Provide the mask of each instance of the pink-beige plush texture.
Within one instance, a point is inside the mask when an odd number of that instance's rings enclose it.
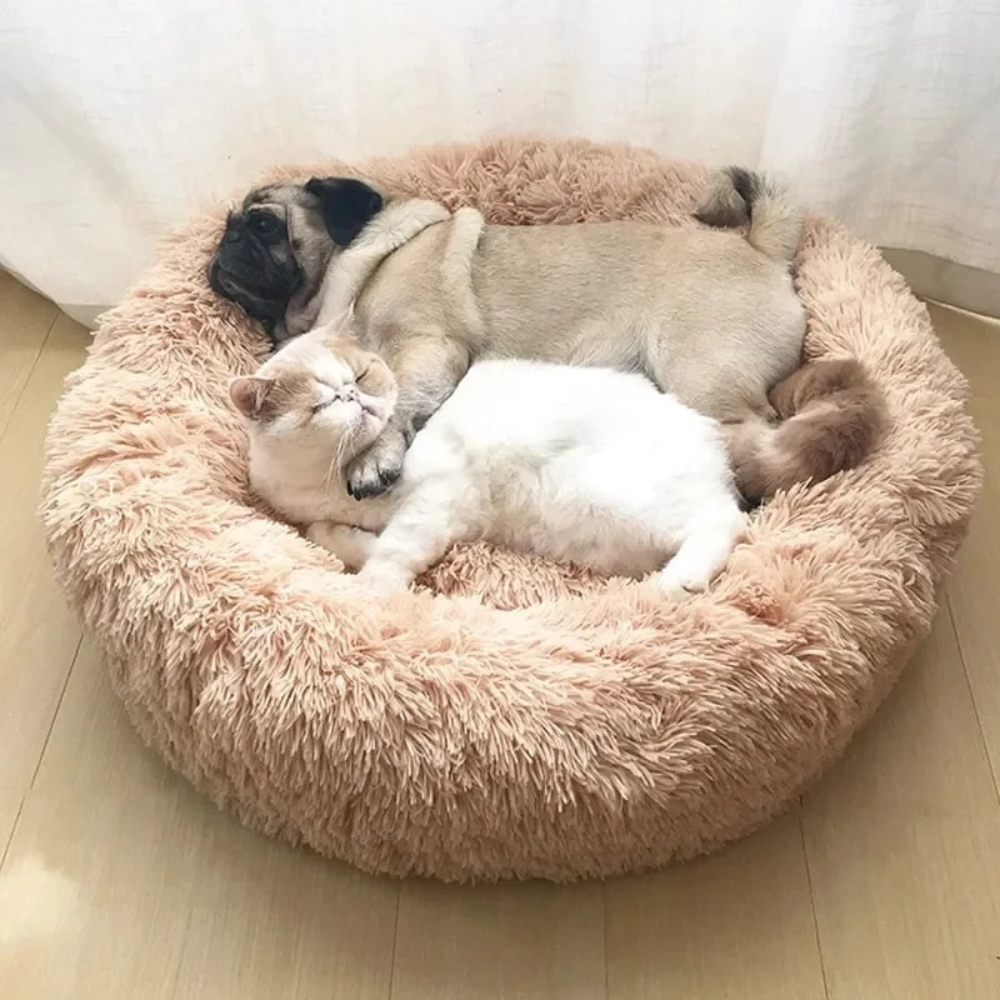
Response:
[[[244,317],[209,291],[204,273],[223,218],[216,210],[175,235],[123,303],[104,317],[85,366],[71,377],[49,431],[42,512],[51,556],[65,592],[105,652],[113,683],[139,733],[191,781],[250,825],[376,872],[426,874],[450,880],[537,876],[561,880],[641,869],[711,850],[760,826],[816,779],[883,699],[934,614],[937,596],[963,536],[980,480],[973,427],[963,408],[966,386],[935,340],[924,308],[874,250],[826,219],[811,218],[797,264],[797,285],[809,315],[807,356],[859,356],[885,391],[894,425],[879,453],[862,469],[778,496],[762,510],[711,593],[672,605],[644,583],[606,581],[478,544],[456,550],[425,579],[429,588],[380,604],[361,598],[334,559],[253,507],[247,496],[243,429],[226,396],[229,376],[251,371],[266,349]],[[438,148],[351,169],[338,162],[272,172],[271,179],[356,171],[395,192],[475,205],[495,222],[527,224],[629,218],[688,225],[707,171],[634,149],[565,142],[508,141],[479,147]]]

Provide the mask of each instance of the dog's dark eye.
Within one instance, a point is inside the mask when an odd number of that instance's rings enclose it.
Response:
[[[274,235],[279,230],[279,223],[276,217],[268,212],[257,212],[250,215],[247,221],[248,228],[255,234],[262,237]]]

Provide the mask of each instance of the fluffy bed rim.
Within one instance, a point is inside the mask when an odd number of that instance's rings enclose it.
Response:
[[[672,606],[647,583],[609,582],[480,545],[455,550],[426,580],[428,589],[377,606],[361,599],[333,559],[250,505],[246,495],[243,431],[225,395],[229,376],[251,370],[266,348],[241,313],[209,292],[204,269],[221,228],[222,211],[211,211],[167,240],[156,263],[102,321],[87,361],[69,380],[49,431],[41,507],[47,543],[60,585],[105,654],[115,690],[140,734],[189,780],[251,826],[379,873],[430,875],[449,880],[537,877],[564,880],[643,869],[708,851],[758,828],[817,779],[881,702],[933,617],[941,584],[954,563],[981,480],[974,428],[964,408],[966,384],[937,344],[925,309],[875,251],[826,218],[811,218],[796,264],[796,284],[809,314],[808,357],[859,356],[886,395],[893,427],[880,450],[862,469],[781,495],[763,509],[712,592]],[[477,206],[493,221],[521,224],[635,217],[686,226],[706,179],[706,170],[629,147],[542,140],[506,140],[485,145],[440,147],[351,167],[333,162],[271,172],[269,179],[352,172],[394,191]]]

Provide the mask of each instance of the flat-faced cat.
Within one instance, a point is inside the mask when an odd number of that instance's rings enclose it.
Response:
[[[721,426],[658,390],[642,376],[610,370],[510,360],[485,361],[473,366],[452,394],[419,432],[406,454],[402,477],[389,493],[362,501],[348,496],[342,469],[376,438],[397,404],[397,385],[385,364],[345,335],[322,328],[298,338],[266,362],[256,375],[232,380],[231,398],[249,422],[251,487],[285,518],[307,527],[307,536],[335,553],[367,585],[382,594],[406,587],[457,541],[481,539],[612,574],[638,577],[657,570],[660,587],[671,596],[705,589],[725,563],[744,525]]]

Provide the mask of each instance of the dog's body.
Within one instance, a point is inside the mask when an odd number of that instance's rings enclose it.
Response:
[[[297,335],[353,307],[355,327],[363,344],[386,359],[400,386],[400,398],[392,422],[348,472],[349,487],[356,497],[382,493],[399,475],[405,450],[414,432],[448,396],[475,358],[519,358],[638,371],[689,406],[726,423],[772,414],[767,392],[799,365],[806,321],[789,273],[801,230],[801,215],[761,178],[735,169],[717,178],[698,217],[719,227],[749,223],[747,234],[632,222],[526,227],[491,226],[472,208],[451,213],[435,202],[416,200],[388,202],[361,181],[329,180],[262,190],[249,196],[242,215],[231,223],[211,270],[212,285],[262,319],[275,316],[281,303],[261,302],[268,287],[284,292],[294,281],[253,280],[254,268],[283,267],[295,255],[300,279],[286,301],[276,340]],[[265,260],[257,246],[241,246],[232,229],[261,212],[284,213],[285,242]],[[317,215],[329,234],[329,248],[322,243]]]

